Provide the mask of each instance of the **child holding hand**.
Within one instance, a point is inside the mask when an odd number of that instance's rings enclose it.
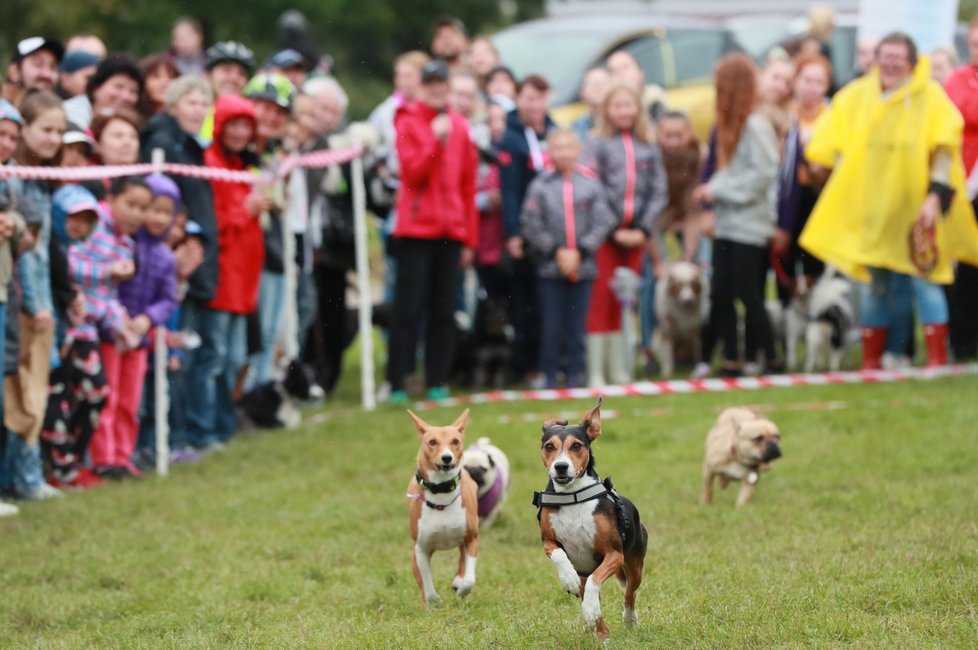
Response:
[[[566,357],[565,386],[570,387],[585,386],[585,332],[592,282],[598,273],[595,255],[616,224],[602,186],[593,173],[577,164],[583,147],[574,131],[567,129],[554,129],[548,139],[549,152],[556,169],[540,173],[530,184],[521,216],[521,227],[529,254],[537,263],[538,285],[542,338],[539,366],[544,375],[547,388],[555,388],[562,354]]]
[[[121,400],[131,400],[141,389],[146,362],[146,352],[140,346],[151,325],[149,319],[132,319],[119,300],[119,286],[134,277],[136,248],[133,236],[142,225],[153,198],[152,189],[142,177],[129,176],[113,179],[95,231],[83,245],[71,247],[70,255],[73,271],[86,296],[86,306],[99,319],[101,336],[100,350],[110,391],[100,424],[91,441],[90,450],[96,474],[117,478],[141,475],[128,459],[132,449],[116,442],[131,435],[135,442],[135,429],[117,434],[114,414],[118,413]]]

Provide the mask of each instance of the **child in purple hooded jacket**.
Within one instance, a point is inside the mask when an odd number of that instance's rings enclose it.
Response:
[[[131,280],[119,286],[119,300],[129,314],[129,329],[142,337],[142,344],[134,350],[117,349],[110,338],[103,337],[102,351],[107,373],[113,390],[92,444],[97,470],[111,475],[140,477],[141,473],[132,462],[132,455],[137,441],[140,405],[148,362],[148,351],[153,328],[166,323],[177,304],[176,269],[174,254],[166,243],[166,237],[175,220],[182,199],[177,185],[165,175],[153,174],[145,179],[153,195],[143,226],[135,233],[137,271]]]

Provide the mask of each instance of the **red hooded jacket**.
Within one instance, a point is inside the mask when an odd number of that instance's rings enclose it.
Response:
[[[978,158],[978,70],[973,66],[969,64],[956,69],[945,81],[945,88],[950,98],[960,111],[964,120],[964,127],[962,153],[966,174],[970,174]]]
[[[469,248],[476,248],[478,241],[478,214],[475,201],[477,167],[478,163],[476,147],[470,139],[468,124],[463,117],[452,111],[447,112],[452,122],[452,130],[444,143],[436,137],[429,123],[440,113],[422,101],[400,107],[395,118],[401,183],[397,203],[397,220],[393,236],[422,239],[447,239],[459,241]]]
[[[264,259],[264,240],[259,218],[251,214],[246,207],[246,199],[254,187],[249,184],[211,180],[218,231],[218,279],[214,298],[209,304],[209,308],[239,314],[250,314],[256,310],[260,280]],[[221,141],[226,124],[234,118],[245,117],[256,123],[252,101],[236,96],[219,97],[215,106],[213,144],[203,153],[207,167],[242,170],[250,166],[243,155],[227,152]]]

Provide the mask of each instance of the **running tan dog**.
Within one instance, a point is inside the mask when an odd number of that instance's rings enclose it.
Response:
[[[714,477],[719,476],[721,488],[725,488],[733,480],[740,480],[741,487],[736,503],[737,508],[745,506],[753,495],[760,477],[760,472],[770,469],[770,463],[781,456],[780,433],[776,425],[759,413],[749,408],[736,407],[723,410],[706,439],[706,453],[703,471],[703,504],[712,505]]]
[[[458,548],[460,556],[458,571],[452,582],[452,587],[460,598],[470,593],[475,583],[479,524],[478,515],[477,486],[467,472],[462,471],[462,459],[465,430],[470,412],[467,408],[452,425],[441,427],[428,425],[412,412],[408,411],[419,434],[420,447],[417,459],[417,469],[407,488],[407,500],[411,534],[414,545],[413,569],[421,593],[423,605],[440,603],[441,599],[434,588],[430,562],[434,551]]]

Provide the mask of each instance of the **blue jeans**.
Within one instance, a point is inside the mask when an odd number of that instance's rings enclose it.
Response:
[[[38,444],[28,445],[24,438],[17,434],[0,427],[0,433],[7,436],[7,441],[5,451],[0,463],[0,490],[11,493],[17,496],[26,496],[37,490],[44,481],[40,453],[40,448]]]
[[[638,307],[640,322],[640,343],[642,348],[650,349],[652,334],[657,322],[655,311],[655,280],[651,256],[646,255],[642,262],[641,281],[638,299]]]
[[[261,351],[251,356],[251,364],[256,372],[255,381],[259,384],[263,384],[271,380],[271,374],[275,350],[275,343],[279,330],[285,299],[285,278],[284,274],[262,271],[261,278],[258,305],[260,329]]]
[[[317,295],[316,286],[312,272],[307,273],[299,269],[297,276],[297,295],[296,300],[298,316],[298,343],[299,357],[305,359],[307,343],[309,332],[316,320],[317,306]]]
[[[169,436],[169,449],[179,449],[188,446],[185,417],[186,401],[185,377],[182,371],[172,372],[168,370],[166,374],[169,386],[169,408],[168,412]],[[138,450],[155,454],[156,447],[155,390],[155,366],[151,359],[144,383],[143,398],[140,413],[140,424],[137,445]]]
[[[922,325],[947,324],[949,315],[946,296],[941,286],[920,278],[888,270],[871,268],[872,281],[861,286],[861,323],[863,327],[888,329],[886,351],[904,355],[912,334],[913,304],[916,301],[919,320]]]
[[[566,355],[566,386],[573,387],[585,385],[585,333],[592,281],[588,280],[572,282],[563,279],[541,278],[537,281],[541,323],[540,369],[544,374],[548,388],[556,387],[561,354]]]
[[[187,302],[185,325],[201,335],[201,345],[188,355],[186,371],[186,397],[187,437],[190,444],[199,448],[204,448],[215,442],[225,442],[233,436],[237,428],[232,392],[237,376],[246,359],[246,316],[212,309]]]

